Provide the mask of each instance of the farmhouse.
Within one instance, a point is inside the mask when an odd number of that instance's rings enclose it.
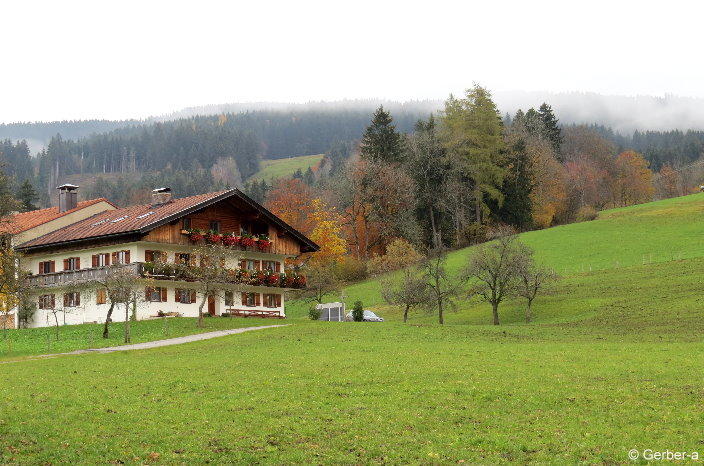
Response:
[[[206,312],[213,316],[224,314],[285,317],[284,291],[305,287],[305,278],[286,268],[285,259],[319,249],[316,244],[237,189],[216,192],[174,199],[169,188],[154,189],[150,204],[116,208],[102,199],[109,207],[17,244],[14,249],[22,253],[21,266],[29,272],[30,296],[38,306],[29,326],[49,326],[60,309],[62,322],[70,324],[105,321],[110,301],[102,280],[119,270],[132,277],[143,299],[132,310],[138,320],[171,313],[195,318],[204,295],[200,294],[196,276],[183,272],[208,260],[201,250],[204,243],[220,244],[230,252],[220,265],[228,274],[217,293],[208,294]],[[67,213],[82,209],[76,201],[75,188],[61,187],[60,203]],[[124,313],[114,312],[112,320],[124,320]]]

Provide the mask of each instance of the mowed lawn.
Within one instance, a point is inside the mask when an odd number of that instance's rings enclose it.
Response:
[[[264,180],[271,181],[279,178],[292,176],[299,168],[303,173],[310,167],[315,167],[323,158],[325,154],[318,154],[316,155],[309,155],[285,158],[281,159],[262,160],[260,164],[260,170],[251,177],[255,180]]]
[[[702,343],[621,342],[616,338],[575,342],[549,327],[544,334],[468,326],[419,326],[300,322],[296,325],[167,348],[135,352],[74,356],[1,365],[0,461],[7,462],[56,463],[229,462],[399,463],[514,462],[627,462],[628,449],[667,448],[688,451],[703,451],[704,389],[701,382],[704,347]]]

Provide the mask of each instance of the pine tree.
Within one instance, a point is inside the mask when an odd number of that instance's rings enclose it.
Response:
[[[563,141],[561,130],[558,125],[558,120],[555,116],[551,106],[544,102],[539,108],[538,113],[542,119],[546,138],[551,142],[554,151],[559,161],[561,161],[560,148]]]
[[[37,206],[33,203],[38,199],[37,193],[32,185],[29,180],[25,180],[23,184],[20,187],[17,195],[17,199],[20,204],[20,211],[25,212],[37,210]]]
[[[403,148],[401,135],[396,130],[391,115],[380,106],[374,113],[371,123],[367,128],[362,138],[361,145],[361,156],[372,161],[377,161],[389,163],[397,163],[402,161],[403,153]]]
[[[507,170],[501,190],[503,197],[503,202],[495,215],[499,220],[514,226],[520,230],[529,229],[532,225],[532,208],[531,193],[533,189],[532,174],[532,164],[525,140],[521,137],[516,137],[510,142],[506,157]]]
[[[309,186],[313,186],[315,182],[315,175],[311,167],[308,167],[307,171],[305,173],[302,177],[302,181]]]

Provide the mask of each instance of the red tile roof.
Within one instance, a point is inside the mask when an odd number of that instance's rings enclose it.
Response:
[[[106,202],[115,206],[104,198],[98,198],[90,200],[78,202],[77,207],[65,212],[59,212],[58,207],[54,207],[15,214],[9,217],[7,223],[3,224],[0,228],[3,232],[14,234],[20,233],[61,217],[101,202]]]
[[[170,202],[154,206],[150,204],[131,206],[103,212],[22,244],[18,247],[24,248],[85,239],[133,232],[137,232],[181,212],[218,198],[232,191],[220,191],[177,199]]]

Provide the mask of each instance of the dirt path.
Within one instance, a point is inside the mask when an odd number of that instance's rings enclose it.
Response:
[[[27,361],[25,360],[44,359],[67,355],[75,355],[93,353],[110,353],[120,351],[127,351],[154,348],[175,345],[204,340],[250,331],[271,328],[284,327],[292,324],[283,324],[281,325],[271,325],[223,330],[190,335],[162,340],[109,347],[90,349],[83,349],[70,352],[30,356],[21,359],[6,361],[0,361],[0,364]]]

